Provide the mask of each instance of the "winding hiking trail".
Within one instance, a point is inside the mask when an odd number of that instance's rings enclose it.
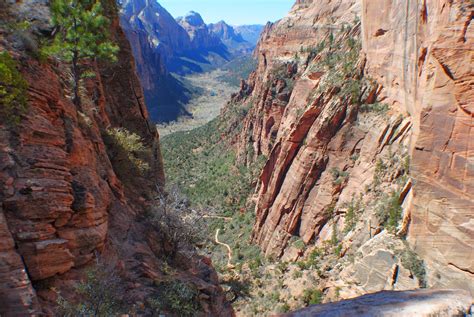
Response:
[[[220,229],[217,229],[216,231],[215,238],[215,242],[218,244],[223,246],[227,248],[228,252],[228,260],[227,267],[230,268],[234,268],[234,267],[231,262],[232,258],[232,251],[231,247],[227,244],[219,241],[218,237],[219,235]]]

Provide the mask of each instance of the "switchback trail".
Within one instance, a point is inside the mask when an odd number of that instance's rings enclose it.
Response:
[[[227,244],[219,241],[218,237],[219,235],[220,229],[217,229],[216,231],[215,238],[215,242],[220,245],[221,245],[227,248],[228,252],[228,261],[227,266],[228,268],[232,268],[234,267],[231,262],[232,258],[232,251],[231,247]]]

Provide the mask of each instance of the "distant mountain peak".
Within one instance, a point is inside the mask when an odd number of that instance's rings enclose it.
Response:
[[[224,41],[233,41],[238,43],[245,42],[245,41],[240,34],[237,34],[232,26],[228,25],[225,21],[222,20],[214,24],[209,24],[208,26],[209,30],[220,38]]]
[[[183,21],[192,26],[196,26],[195,27],[204,25],[205,24],[203,19],[201,15],[198,13],[194,11],[190,11],[183,17],[178,17],[176,20],[179,22],[183,22]]]

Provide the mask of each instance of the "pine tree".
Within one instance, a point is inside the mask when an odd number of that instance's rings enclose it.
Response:
[[[80,106],[79,87],[79,83],[84,71],[83,63],[99,58],[115,61],[118,48],[114,43],[110,41],[108,31],[109,21],[103,14],[102,6],[100,0],[52,0],[51,5],[52,22],[58,30],[53,44],[50,49],[51,53],[66,61],[71,63],[74,85],[73,89],[74,93],[74,97],[73,101],[76,106]]]

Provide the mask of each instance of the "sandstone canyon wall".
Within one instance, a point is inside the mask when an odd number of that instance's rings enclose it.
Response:
[[[85,80],[81,90],[82,105],[80,110],[71,101],[70,76],[68,66],[53,59],[40,62],[30,52],[37,38],[50,33],[48,3],[39,1],[1,3],[0,51],[6,51],[17,61],[19,69],[28,83],[28,111],[23,115],[19,126],[13,126],[2,120],[0,131],[0,316],[53,315],[58,292],[65,298],[76,300],[74,286],[82,277],[85,269],[98,257],[116,269],[124,282],[124,291],[133,303],[143,303],[154,294],[154,283],[162,274],[159,240],[144,218],[156,187],[165,185],[157,130],[149,120],[141,86],[136,75],[130,46],[119,25],[114,1],[107,2],[107,13],[111,20],[111,37],[120,47],[117,63],[101,62],[91,66],[95,73],[94,78]],[[201,259],[190,259],[184,267],[177,269],[181,278],[197,284],[199,289],[207,294],[202,306],[212,315],[231,314],[217,284],[217,278],[212,268]],[[109,134],[115,129],[124,129],[139,136],[147,149],[145,153],[136,153],[138,159],[149,166],[147,170],[139,172]],[[27,20],[31,24],[25,36],[11,30],[8,24]]]
[[[300,239],[309,246],[325,246],[330,239],[340,244],[341,263],[351,253],[351,260],[335,270],[326,287],[338,287],[338,292],[347,297],[383,289],[407,289],[420,286],[462,288],[473,292],[473,220],[474,213],[472,148],[473,52],[472,30],[473,6],[470,1],[361,1],[355,0],[321,1],[299,0],[285,19],[265,27],[256,52],[259,66],[230,104],[243,105],[249,109],[240,136],[235,140],[241,161],[251,164],[260,154],[268,157],[255,196],[257,217],[253,237],[267,255],[281,256],[285,259],[295,259],[294,239]],[[412,248],[424,262],[425,272],[417,275],[401,255]],[[360,56],[352,74],[346,72],[355,42],[361,42]],[[399,224],[393,228],[383,218],[384,213],[396,209],[402,207]],[[354,209],[358,214],[354,224]],[[351,95],[355,86],[357,95]]]
[[[428,276],[432,286],[441,287],[461,287],[474,291],[474,226],[472,222],[474,215],[474,175],[472,135],[473,129],[474,72],[472,68],[474,57],[473,3],[468,1],[390,1],[385,4],[382,14],[376,2],[364,1],[362,14],[364,51],[367,55],[368,70],[384,88],[384,93],[393,104],[410,114],[414,124],[411,138],[412,172],[414,183],[412,204],[408,207],[411,219],[408,235],[408,239],[415,249],[425,260],[429,266]]]

